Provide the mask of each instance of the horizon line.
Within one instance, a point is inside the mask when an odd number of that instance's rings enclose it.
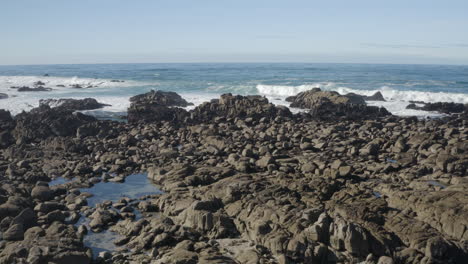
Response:
[[[468,62],[467,64],[462,63],[458,64],[448,63],[396,63],[374,62],[301,62],[297,61],[283,62],[264,62],[260,61],[256,62],[235,62],[231,61],[221,62],[198,61],[196,62],[115,62],[83,63],[39,63],[17,64],[1,64],[0,62],[0,67],[5,66],[43,66],[66,65],[104,65],[121,64],[119,65],[128,64],[344,64],[367,65],[416,65],[439,66],[468,66]]]

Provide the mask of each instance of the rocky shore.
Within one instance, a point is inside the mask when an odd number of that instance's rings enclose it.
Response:
[[[128,112],[128,122],[105,121],[75,111],[103,107],[96,101],[49,101],[32,110],[12,117],[9,112],[0,109],[0,263],[310,263],[466,263],[468,256],[468,122],[466,111],[438,119],[422,119],[393,116],[383,108],[367,106],[363,97],[313,90],[288,99],[295,106],[309,110],[295,115],[286,107],[276,106],[261,96],[238,96],[227,94],[188,111],[182,108],[190,104],[174,92],[153,92],[133,97]],[[143,172],[162,192],[135,198],[123,197],[119,200],[90,204],[91,193],[82,190],[102,182],[124,182],[126,176]],[[88,232],[116,232],[120,237],[112,241],[119,249],[101,252],[96,259],[84,242]],[[71,180],[56,184],[50,182],[57,178]]]

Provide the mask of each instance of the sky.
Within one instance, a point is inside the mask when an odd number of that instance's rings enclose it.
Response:
[[[468,64],[468,0],[391,0],[330,0],[324,1],[280,0],[238,0],[234,1],[220,0],[84,0],[74,1],[52,0],[1,0],[0,5],[0,64],[123,63],[192,62],[307,62],[362,63],[441,64]]]

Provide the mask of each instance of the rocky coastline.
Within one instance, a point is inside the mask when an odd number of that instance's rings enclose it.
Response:
[[[361,263],[372,264],[407,263],[465,263],[468,258],[468,128],[467,107],[448,105],[426,106],[457,113],[436,119],[392,116],[386,109],[366,105],[365,100],[380,100],[379,94],[367,98],[356,95],[342,96],[332,92],[312,90],[290,98],[291,106],[305,108],[307,112],[293,114],[287,107],[277,106],[260,96],[243,96],[227,94],[188,111],[182,108],[191,104],[175,93],[158,91],[132,97],[127,122],[101,120],[76,112],[105,106],[93,99],[42,102],[39,107],[12,117],[8,111],[0,110],[0,263],[273,263]],[[103,202],[93,206],[87,203],[91,194],[81,190],[102,182],[124,182],[126,176],[143,172],[163,193]],[[88,232],[113,231],[121,237],[111,242],[120,248],[114,251],[102,251],[96,259],[83,241]],[[51,181],[59,177],[69,181],[52,186]],[[88,219],[88,224],[81,224],[80,219]]]

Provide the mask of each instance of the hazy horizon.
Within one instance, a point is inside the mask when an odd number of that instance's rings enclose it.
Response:
[[[468,2],[456,0],[431,3],[419,0],[409,2],[400,0],[382,3],[368,0],[354,1],[296,1],[287,3],[283,1],[250,1],[222,2],[210,0],[158,2],[145,0],[134,2],[117,0],[85,1],[74,2],[51,0],[45,2],[27,0],[2,2],[0,6],[5,12],[0,18],[0,36],[0,65],[94,64],[113,63],[358,63],[468,65],[468,18],[466,14]]]

